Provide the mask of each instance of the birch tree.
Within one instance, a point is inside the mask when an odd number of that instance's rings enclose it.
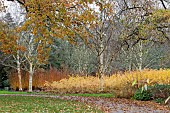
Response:
[[[8,32],[4,32],[5,29],[2,30],[2,33],[4,33],[3,37],[1,37],[2,49],[0,50],[4,51],[5,54],[2,60],[1,61],[2,64],[13,68],[17,70],[18,74],[19,84],[19,90],[22,90],[21,73],[21,64],[23,60],[23,56],[22,53],[24,49],[25,48],[21,47],[22,39],[20,38],[20,34],[19,34],[16,29],[18,25],[19,26],[22,21],[22,18],[24,14],[20,14],[22,13],[22,8],[16,3],[12,3],[14,9],[15,7],[15,15],[13,11],[12,13],[10,7],[7,6],[6,1],[1,0],[1,6],[2,10],[1,14],[2,20],[2,22],[6,22],[4,23],[8,26],[6,26],[3,24],[2,23],[2,27],[6,27],[7,29],[9,26]],[[4,13],[5,15],[5,17],[2,16]],[[3,43],[6,42],[5,44]]]
[[[80,1],[73,0],[67,1],[62,1],[44,0],[46,1],[37,0],[27,1],[17,0],[18,4],[19,3],[25,8],[26,12],[26,20],[21,27],[18,28],[18,32],[29,32],[32,38],[33,37],[35,37],[30,40],[32,44],[27,48],[28,50],[25,55],[26,60],[27,59],[29,66],[29,75],[30,73],[29,82],[29,90],[31,93],[32,89],[32,77],[34,73],[34,66],[38,64],[36,63],[32,63],[36,60],[33,59],[32,53],[37,55],[36,56],[37,60],[38,58],[38,63],[40,63],[40,60],[47,57],[49,52],[47,50],[45,53],[46,55],[43,54],[44,50],[45,47],[46,49],[46,45],[50,45],[52,42],[52,38],[66,38],[69,42],[73,43],[74,42],[74,38],[76,35],[75,30],[77,31],[83,31],[80,26],[78,22],[77,19],[80,19],[86,22],[87,18],[81,18],[84,16],[76,12],[76,14],[74,10],[77,6],[78,9],[80,7],[79,4],[84,4],[84,2]],[[79,27],[80,28],[76,29],[72,26],[79,26]],[[33,48],[37,45],[36,49]],[[85,33],[81,32],[81,35]],[[30,38],[30,37],[29,35],[28,38]]]
[[[103,78],[104,74],[110,69],[110,65],[113,60],[120,49],[122,45],[122,44],[119,39],[119,33],[116,32],[116,29],[120,26],[118,25],[119,21],[116,17],[115,9],[114,8],[116,7],[114,1],[105,0],[101,1],[96,0],[96,1],[89,2],[82,12],[78,11],[83,14],[84,19],[88,19],[86,21],[85,25],[83,22],[85,21],[79,19],[79,21],[83,29],[85,29],[85,32],[87,36],[88,37],[84,39],[82,35],[81,36],[81,31],[75,31],[78,35],[78,37],[82,38],[89,47],[97,57],[97,74],[100,80],[100,90],[102,91],[104,87],[104,83]],[[87,18],[92,18],[90,19]],[[91,20],[93,21],[88,21]]]
[[[13,20],[10,14],[11,13],[7,13],[3,20],[5,23],[2,22],[1,33],[2,36],[0,40],[1,44],[1,51],[5,52],[3,53],[5,54],[1,57],[1,61],[0,63],[4,65],[5,66],[11,67],[17,70],[18,74],[19,86],[19,90],[22,91],[21,73],[21,63],[23,59],[21,58],[23,58],[22,53],[21,55],[23,49],[25,49],[20,46],[21,41],[19,37],[19,34],[14,30],[16,26],[16,24]]]

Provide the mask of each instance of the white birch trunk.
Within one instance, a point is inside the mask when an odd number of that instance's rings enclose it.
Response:
[[[129,56],[129,64],[128,69],[129,67],[129,72],[133,71],[132,70],[132,58],[133,52],[133,48],[131,46]]]
[[[29,92],[32,92],[32,85],[33,73],[34,73],[33,69],[33,65],[34,64],[30,63],[30,65],[29,69],[30,67],[29,72]]]
[[[16,57],[17,67],[18,78],[19,84],[19,91],[22,91],[22,84],[21,73],[21,69],[20,64],[21,66],[20,59],[19,53],[20,53],[18,49],[17,51],[17,59]],[[19,38],[17,41],[17,45],[19,46],[20,45],[19,42]]]
[[[103,77],[104,75],[104,54],[103,50],[104,50],[103,40],[101,37],[100,41],[101,41],[100,45],[100,49],[99,53],[100,51],[99,56],[99,72],[100,86],[100,91],[103,91],[104,85]]]
[[[143,48],[143,45],[141,40],[139,43],[139,62],[138,63],[139,71],[143,70],[142,69],[142,65],[143,61],[142,56],[143,58],[143,50],[142,52]]]
[[[19,51],[17,51],[17,70],[18,74],[19,86],[19,91],[22,91],[22,87],[21,74],[20,61]]]

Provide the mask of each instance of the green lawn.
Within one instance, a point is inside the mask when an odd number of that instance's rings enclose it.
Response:
[[[77,102],[61,100],[59,99],[49,98],[31,97],[13,96],[0,96],[0,113],[35,113],[70,113],[102,113],[101,111],[95,108],[85,104]]]
[[[114,97],[113,94],[105,93],[102,93],[98,94],[65,94],[61,96],[77,96],[90,97],[102,97],[109,98]],[[53,94],[42,92],[37,93],[33,92],[32,93],[24,92],[8,91],[0,91],[0,94],[38,94],[47,95],[45,94],[50,95],[56,95],[58,94]]]
[[[0,93],[1,94],[30,94],[26,92],[22,92],[10,91],[1,90]]]

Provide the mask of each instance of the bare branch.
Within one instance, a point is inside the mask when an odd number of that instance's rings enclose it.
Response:
[[[167,9],[163,0],[160,0],[165,10],[166,9]]]

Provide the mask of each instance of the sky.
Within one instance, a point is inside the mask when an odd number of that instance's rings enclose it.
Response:
[[[5,13],[0,13],[0,17],[3,18],[4,17],[6,13],[11,13],[11,15],[13,19],[18,25],[23,21],[24,17],[24,11],[18,3],[14,1],[14,2],[9,1],[5,0],[4,1],[4,5],[7,6],[6,11]]]

